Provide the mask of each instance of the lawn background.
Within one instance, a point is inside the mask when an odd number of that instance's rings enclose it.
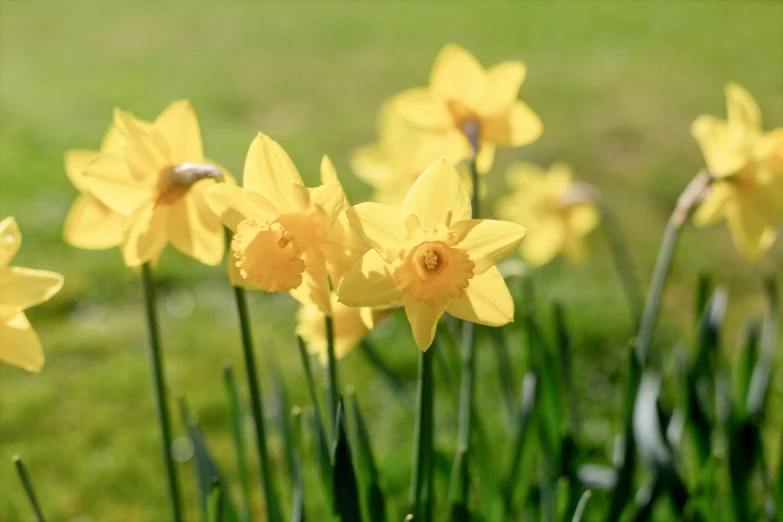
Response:
[[[529,147],[501,151],[490,177],[487,208],[504,190],[503,172],[510,161],[569,162],[579,178],[598,186],[613,205],[631,242],[640,277],[647,282],[666,220],[680,191],[704,163],[688,127],[699,113],[725,115],[723,84],[733,80],[745,85],[759,102],[767,129],[783,123],[783,2],[432,2],[428,3],[310,2],[27,2],[3,0],[0,4],[0,217],[15,215],[25,239],[14,264],[58,271],[67,279],[60,295],[28,313],[45,345],[47,362],[40,376],[0,366],[0,521],[33,520],[11,466],[11,455],[22,454],[30,469],[46,512],[52,521],[159,521],[167,515],[157,429],[151,394],[137,274],[123,267],[119,251],[79,251],[61,241],[62,222],[76,193],[63,173],[62,156],[68,148],[97,148],[116,105],[150,120],[171,101],[188,97],[198,113],[207,154],[239,176],[248,145],[259,130],[282,143],[309,185],[316,184],[321,154],[331,155],[352,202],[366,200],[371,190],[354,178],[347,164],[351,148],[374,139],[376,110],[386,98],[406,88],[425,84],[435,55],[446,42],[455,41],[475,53],[485,65],[516,58],[527,63],[528,75],[519,95],[544,119],[544,136]],[[229,477],[235,472],[220,372],[222,361],[230,361],[243,374],[234,306],[223,270],[200,266],[168,247],[156,272],[162,281],[161,320],[170,388],[185,393]],[[591,236],[592,259],[577,266],[558,260],[535,274],[541,302],[563,301],[575,339],[577,384],[588,419],[584,435],[606,451],[596,461],[606,463],[618,416],[625,349],[632,330],[607,248],[599,232]],[[781,242],[763,262],[753,265],[738,257],[724,225],[707,230],[686,230],[676,256],[655,357],[667,374],[673,374],[673,341],[690,333],[694,277],[705,269],[729,288],[731,298],[724,350],[728,361],[745,317],[762,311],[760,275],[773,272],[783,276]],[[404,320],[389,323],[372,335],[384,358],[406,383],[412,398],[404,408],[359,353],[350,354],[340,364],[341,380],[357,389],[388,489],[403,506],[408,482],[416,351]],[[293,337],[295,303],[286,295],[256,295],[251,300],[264,387],[271,393],[269,359],[277,358],[294,404],[309,404]],[[479,400],[496,443],[505,440],[494,360],[486,349],[479,351]],[[456,433],[453,411],[440,394],[437,442],[451,455]],[[316,517],[321,501],[312,471],[306,482]],[[187,495],[194,495],[190,463],[179,466]],[[770,411],[770,437],[781,427],[783,411]],[[783,373],[776,371],[773,383],[777,405],[783,395]],[[527,358],[521,349],[512,352],[518,378]],[[269,423],[279,418],[268,396]],[[194,502],[190,502],[187,520],[198,520]],[[281,463],[278,490],[286,483]]]

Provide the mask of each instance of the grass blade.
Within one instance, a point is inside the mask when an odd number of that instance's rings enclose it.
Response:
[[[561,364],[561,376],[563,380],[568,404],[570,433],[575,436],[580,432],[581,418],[575,389],[573,385],[571,342],[565,320],[563,308],[559,303],[553,303],[553,309],[559,357]]]
[[[325,316],[325,334],[327,342],[327,367],[326,390],[326,409],[329,433],[333,442],[336,438],[336,424],[337,407],[339,392],[339,387],[337,373],[337,364],[335,352],[334,329],[333,317]]]
[[[403,384],[395,374],[382,359],[373,345],[369,340],[363,339],[359,345],[360,351],[365,357],[365,358],[385,380],[389,387],[401,401],[404,406],[408,404],[410,398]]]
[[[30,478],[27,470],[21,458],[16,454],[12,459],[15,465],[17,472],[30,504],[34,512],[38,522],[46,522],[39,504]]]
[[[353,390],[349,389],[347,393],[347,409],[354,447],[359,451],[357,460],[365,502],[367,519],[373,522],[383,522],[387,519],[386,512],[386,502],[380,482],[367,428],[359,407],[358,400]]]
[[[592,492],[590,490],[586,490],[581,496],[576,509],[572,518],[572,522],[581,522],[582,517],[586,508],[587,503],[591,496],[592,496]]]
[[[510,427],[514,425],[516,414],[516,404],[515,379],[505,336],[500,328],[487,328],[492,342],[493,349],[497,363],[497,376],[500,384],[502,401],[506,414],[507,426]]]
[[[509,466],[504,483],[504,490],[506,514],[510,512],[514,494],[519,480],[523,454],[536,400],[537,379],[535,373],[529,372],[523,376],[520,406],[516,418],[515,434]]]
[[[251,499],[244,437],[242,411],[239,401],[238,393],[234,376],[231,366],[227,364],[223,367],[223,373],[225,390],[228,398],[233,440],[236,460],[237,472],[243,496],[243,503],[241,520],[244,522],[250,522],[251,516]]]
[[[304,490],[304,486],[302,470],[302,431],[301,408],[296,406],[292,409],[290,427],[291,425],[291,439],[293,451],[292,500],[291,522],[305,522]]]
[[[469,477],[467,467],[467,448],[461,446],[457,451],[452,470],[449,493],[450,514],[452,522],[469,522],[471,517],[468,505],[468,485]]]
[[[220,484],[220,480],[216,477],[213,477],[210,488],[208,503],[208,513],[207,522],[221,522],[223,518],[224,506],[223,507],[224,498],[222,489]]]
[[[335,439],[332,450],[332,460],[333,464],[332,471],[334,490],[334,504],[336,508],[336,512],[340,517],[342,522],[362,522],[361,505],[357,482],[349,443],[346,435],[344,405],[342,398],[340,398],[337,407],[337,417],[335,423]]]

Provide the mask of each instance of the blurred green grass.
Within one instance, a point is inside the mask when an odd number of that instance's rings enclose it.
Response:
[[[15,264],[59,271],[67,277],[60,296],[29,314],[45,344],[47,363],[40,376],[0,367],[0,520],[29,520],[30,516],[9,458],[19,452],[27,461],[47,513],[54,520],[161,520],[167,512],[144,340],[139,286],[135,273],[122,267],[118,251],[78,251],[61,242],[62,221],[75,194],[62,170],[62,154],[68,148],[97,148],[115,105],[150,119],[172,100],[188,97],[198,111],[207,154],[239,176],[248,144],[260,130],[284,145],[309,184],[315,184],[321,154],[330,154],[354,203],[367,197],[370,189],[354,179],[346,165],[350,148],[373,139],[375,112],[385,98],[407,87],[425,84],[433,58],[444,42],[455,41],[475,53],[487,65],[511,58],[526,61],[529,73],[520,95],[543,117],[544,137],[529,147],[501,152],[490,180],[490,201],[502,194],[504,167],[518,158],[546,165],[557,159],[571,163],[579,178],[599,186],[613,204],[631,241],[640,277],[647,281],[665,222],[680,191],[703,163],[688,128],[700,113],[724,114],[723,84],[737,80],[757,96],[768,128],[783,124],[783,3],[534,2],[524,5],[508,3],[256,3],[28,2],[4,1],[0,7],[0,216],[15,215],[25,238]],[[220,378],[220,363],[228,360],[243,374],[233,301],[222,270],[204,268],[168,248],[157,271],[163,285],[162,323],[170,387],[186,394],[222,464],[233,474],[230,434]],[[616,425],[624,350],[632,330],[601,234],[593,235],[591,261],[577,266],[557,261],[535,275],[541,302],[563,301],[576,342],[576,377],[588,416],[585,435],[605,450]],[[732,293],[726,349],[729,358],[738,326],[761,307],[760,276],[773,270],[783,276],[781,242],[761,266],[747,264],[734,250],[724,226],[686,231],[677,254],[656,352],[665,371],[672,371],[671,345],[689,331],[693,280],[706,269]],[[341,379],[358,390],[388,487],[400,504],[406,499],[412,419],[358,353],[341,361]],[[288,296],[253,295],[252,303],[261,360],[271,353],[279,360],[294,404],[309,404],[293,340],[293,302]],[[382,354],[413,389],[417,355],[403,320],[373,334]],[[503,422],[494,364],[488,349],[479,353],[479,398],[491,428]],[[438,442],[451,453],[456,431],[449,403],[439,399]],[[527,356],[518,349],[512,353],[518,378]],[[190,495],[194,494],[190,469],[183,465],[180,473]],[[306,482],[314,501],[320,501],[314,474]],[[492,439],[502,449],[503,429],[491,429]],[[783,392],[783,374],[773,379],[778,398]],[[269,364],[263,365],[262,381],[269,392]],[[772,426],[780,426],[783,413],[773,410]],[[281,461],[278,489],[285,484]],[[278,415],[269,405],[270,423]]]

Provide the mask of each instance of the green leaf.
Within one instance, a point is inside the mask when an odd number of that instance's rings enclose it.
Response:
[[[501,397],[506,415],[508,428],[514,425],[516,413],[516,402],[515,379],[513,373],[513,369],[509,355],[506,339],[501,328],[487,328],[486,330],[489,332],[497,364],[497,375],[501,390]]]
[[[575,511],[572,518],[572,522],[581,522],[582,517],[583,515],[588,501],[592,495],[592,491],[588,490],[582,494],[580,498]]]
[[[770,278],[765,283],[765,287],[769,309],[763,324],[760,342],[760,354],[749,383],[746,404],[747,413],[755,419],[762,414],[768,394],[771,374],[775,364],[779,336],[779,326],[781,315],[778,293],[775,280]]]
[[[214,476],[211,482],[210,491],[208,499],[208,511],[207,522],[221,522],[224,509],[223,502],[223,492],[220,484],[220,480]]]
[[[504,491],[506,512],[508,515],[513,499],[513,495],[519,481],[523,455],[528,438],[527,436],[532,418],[537,396],[537,379],[535,373],[529,372],[524,375],[522,382],[520,406],[517,413],[515,432],[508,469],[504,482]]]
[[[302,471],[302,430],[301,409],[297,405],[292,409],[290,427],[290,433],[292,452],[293,465],[292,484],[292,501],[291,522],[305,522],[304,487]]]
[[[17,472],[30,504],[33,509],[37,522],[44,522],[45,520],[40,507],[30,478],[27,470],[21,458],[16,454],[12,459],[15,465]]]
[[[335,439],[332,450],[333,460],[332,474],[334,487],[334,503],[337,513],[340,517],[342,522],[358,522],[362,521],[360,498],[350,448],[345,429],[345,423],[344,404],[341,396],[337,405],[337,414],[335,422]]]
[[[357,460],[367,518],[373,522],[386,522],[386,503],[383,491],[380,485],[379,478],[370,442],[369,434],[358,404],[358,400],[353,389],[348,388],[346,395],[347,412],[353,447],[358,448],[358,456]]]
[[[433,462],[433,393],[433,361],[434,353],[439,347],[437,336],[431,347],[426,351],[419,351],[419,374],[417,388],[417,407],[414,430],[414,448],[412,470],[412,479],[409,500],[413,508],[414,513],[422,522],[431,522]]]
[[[236,461],[237,471],[243,495],[242,516],[241,518],[243,522],[250,522],[251,516],[251,498],[250,493],[249,476],[245,446],[242,413],[242,409],[239,402],[238,393],[235,380],[231,366],[227,363],[223,368],[224,385],[229,405],[229,410]]]
[[[577,436],[579,432],[581,422],[575,387],[573,378],[572,365],[571,340],[566,324],[563,307],[560,303],[555,302],[553,305],[553,313],[555,324],[556,337],[561,370],[561,376],[567,398],[569,418],[569,431],[573,436]]]
[[[747,326],[744,342],[742,347],[738,348],[734,364],[733,373],[734,392],[733,394],[736,412],[740,416],[744,416],[748,415],[747,406],[748,393],[750,389],[750,384],[754,369],[759,361],[759,347],[761,331],[761,326],[757,321],[753,320]]]
[[[469,478],[467,466],[468,461],[466,453],[468,449],[463,446],[457,450],[452,470],[452,476],[450,481],[449,498],[451,522],[466,522],[470,521],[470,512],[468,506],[468,486]]]
[[[410,397],[403,384],[391,368],[384,362],[371,342],[365,338],[359,344],[359,351],[363,354],[365,358],[376,370],[403,405],[408,405],[410,402]]]

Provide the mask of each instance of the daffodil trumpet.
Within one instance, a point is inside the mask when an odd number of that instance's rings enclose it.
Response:
[[[164,461],[166,472],[168,491],[168,495],[174,522],[182,522],[182,517],[180,495],[177,473],[171,451],[172,441],[165,375],[158,322],[154,282],[152,276],[152,270],[149,262],[142,264],[140,271],[144,303],[153,380],[153,387],[161,435]]]

